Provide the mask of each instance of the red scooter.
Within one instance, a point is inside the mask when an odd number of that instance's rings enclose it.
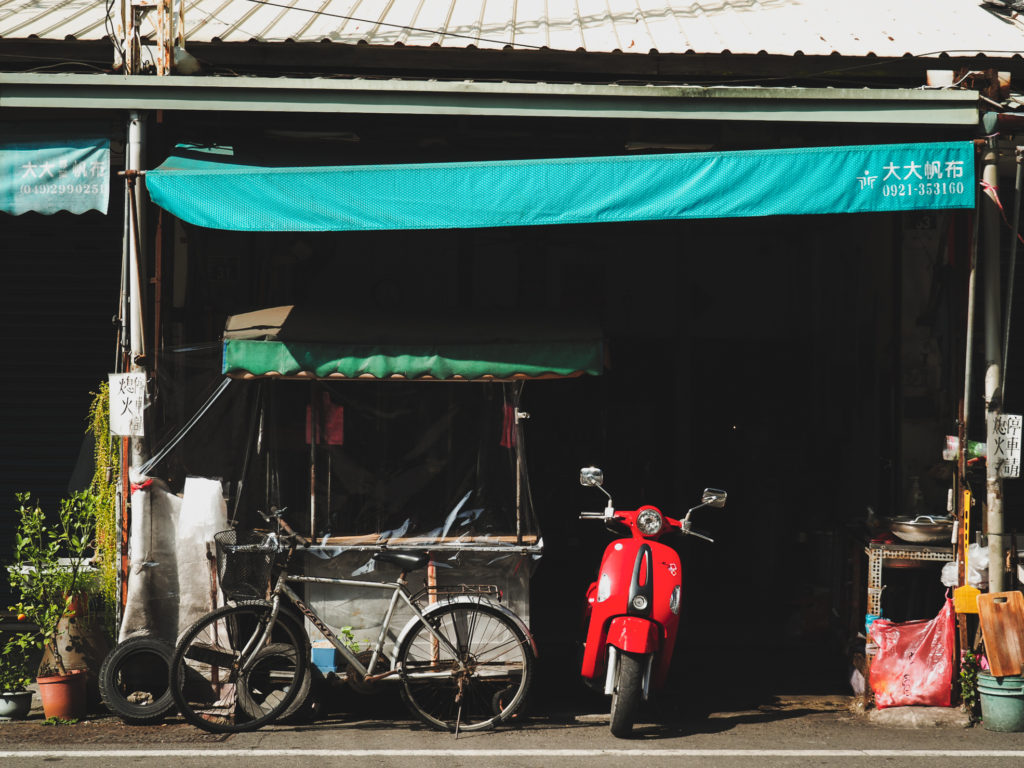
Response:
[[[611,696],[611,733],[619,738],[630,735],[640,702],[664,684],[670,664],[678,626],[681,596],[681,568],[679,555],[674,549],[657,541],[664,533],[676,530],[709,541],[713,539],[691,530],[690,515],[703,507],[723,508],[727,495],[725,491],[709,488],[704,491],[701,504],[691,508],[681,521],[665,516],[656,508],[648,505],[632,511],[615,510],[610,494],[603,488],[603,472],[595,467],[585,467],[580,472],[581,485],[599,488],[609,499],[603,512],[580,512],[580,519],[593,519],[624,524],[630,531],[630,537],[616,539],[605,549],[597,581],[588,588],[584,620],[587,630],[581,673],[585,681]]]

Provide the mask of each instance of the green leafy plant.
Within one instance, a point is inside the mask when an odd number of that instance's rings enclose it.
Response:
[[[353,652],[358,654],[361,648],[360,643],[355,637],[352,626],[343,626],[337,632],[337,636],[347,648]]]
[[[78,724],[79,719],[67,719],[56,717],[49,717],[42,721],[43,725],[53,726],[70,725]]]
[[[39,638],[35,634],[27,632],[21,632],[8,638],[0,653],[0,692],[7,693],[25,691],[32,680],[34,675],[30,665],[34,653],[40,646]]]
[[[977,682],[980,669],[979,661],[972,651],[966,650],[962,654],[959,678],[962,707],[968,714],[972,722],[978,721],[980,712],[980,701]]]
[[[87,553],[93,548],[95,524],[95,497],[89,492],[77,492],[59,503],[58,523],[51,524],[38,504],[31,502],[29,493],[18,493],[18,526],[15,536],[15,562],[9,569],[10,583],[19,600],[10,609],[24,615],[39,628],[41,644],[49,653],[54,668],[40,672],[63,675],[67,672],[57,638],[61,621],[74,615],[75,601],[86,585],[83,571],[87,564]]]
[[[94,473],[89,489],[95,498],[97,589],[102,601],[106,632],[109,638],[115,637],[118,605],[117,580],[118,561],[117,544],[117,514],[116,495],[120,472],[120,441],[111,437],[109,421],[109,385],[104,381],[92,395],[86,431],[93,435],[94,455]]]

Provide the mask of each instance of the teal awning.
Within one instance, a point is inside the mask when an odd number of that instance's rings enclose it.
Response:
[[[184,221],[203,227],[241,231],[330,231],[471,228],[710,218],[956,209],[975,207],[974,144],[955,142],[752,150],[748,151],[400,165],[267,167],[242,163],[228,147],[215,150],[181,146],[161,166],[146,173],[146,184],[152,201]]]
[[[556,316],[507,318],[431,315],[427,317],[346,315],[340,312],[288,305],[231,316],[226,323],[223,341],[223,373],[236,378],[271,377],[302,378],[480,380],[544,379],[601,374],[603,367],[603,340],[599,328],[575,319]]]
[[[106,214],[109,200],[110,162],[109,138],[101,137],[52,137],[32,138],[27,135],[33,128],[23,125],[20,132],[25,135],[19,140],[0,143],[0,211],[15,215],[32,212],[50,215],[62,211],[80,214],[93,210]]]

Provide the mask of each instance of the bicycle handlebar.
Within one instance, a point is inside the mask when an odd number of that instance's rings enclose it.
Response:
[[[271,511],[269,515],[265,514],[261,510],[257,510],[267,523],[276,522],[282,534],[282,538],[288,539],[304,547],[310,546],[311,541],[292,529],[288,522],[284,519],[283,514],[287,511],[287,507],[283,508],[271,507]]]

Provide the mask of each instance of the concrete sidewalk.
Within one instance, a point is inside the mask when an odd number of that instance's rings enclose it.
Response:
[[[847,721],[857,721],[888,729],[966,729],[972,725],[966,713],[959,708],[923,707],[864,708],[861,697],[831,694],[827,695],[778,695],[752,706],[715,708],[711,711],[696,712],[685,708],[648,707],[641,711],[637,728],[662,726],[679,729],[702,721],[711,726],[763,720],[808,720],[808,725]],[[177,715],[158,725],[130,726],[101,708],[75,724],[46,724],[39,697],[36,693],[28,720],[0,723],[0,745],[77,743],[84,744],[118,744],[142,746],[155,743],[199,744],[220,743],[235,736],[208,733],[185,723]],[[413,723],[412,717],[397,698],[385,693],[379,696],[333,700],[328,714],[323,719],[300,725],[304,731],[330,730],[340,722],[352,720],[379,722],[380,728],[405,727]],[[545,709],[535,705],[521,724],[524,729],[608,723],[608,712],[591,705],[601,703],[601,699],[584,702],[581,707]],[[269,725],[258,733],[295,729],[296,724]]]

